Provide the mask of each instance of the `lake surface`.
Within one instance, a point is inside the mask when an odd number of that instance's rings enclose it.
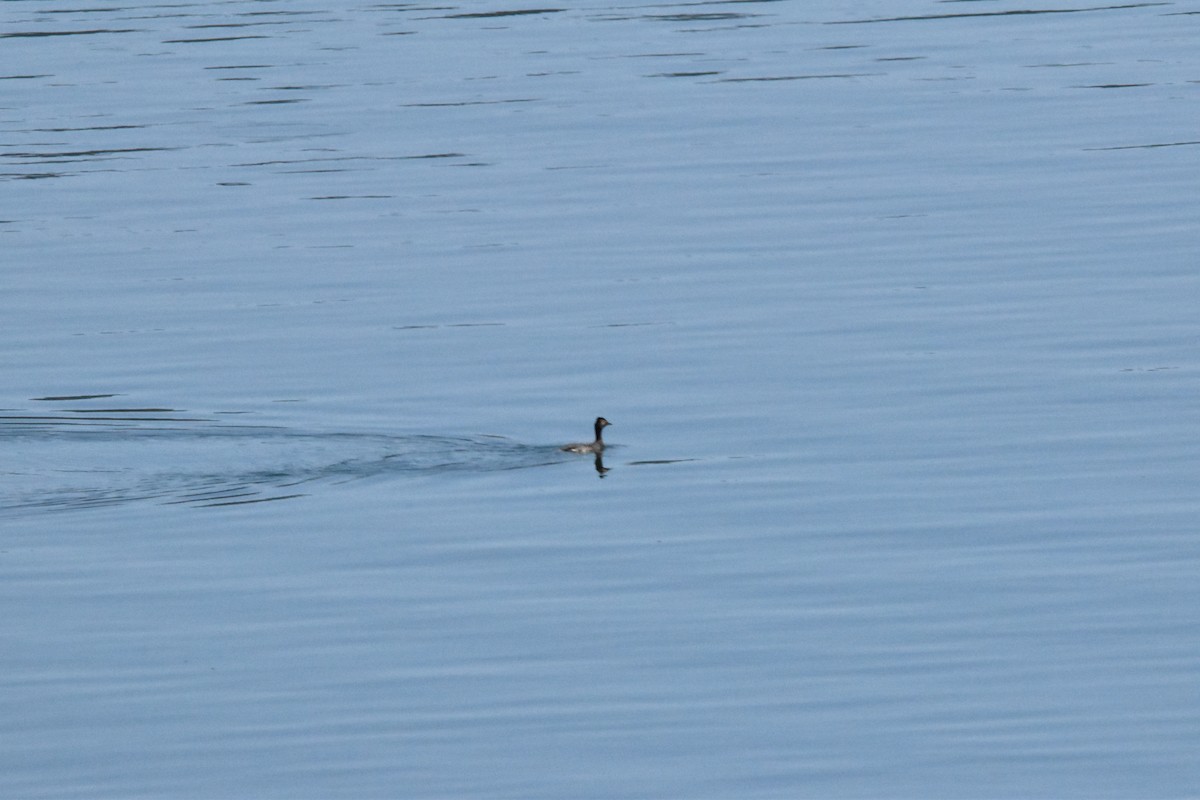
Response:
[[[1200,408],[1199,209],[1200,5],[1183,2],[701,2],[543,8],[495,3],[332,5],[303,1],[93,5],[11,0],[0,5],[0,343],[0,796],[18,798],[176,797],[795,798],[1195,797],[1200,791]],[[612,420],[603,462],[556,448],[588,437],[596,415]]]

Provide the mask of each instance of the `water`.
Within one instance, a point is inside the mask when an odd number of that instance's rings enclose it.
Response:
[[[1185,3],[1090,4],[757,2],[528,9],[494,4],[326,6],[306,1],[59,7],[21,0],[0,7],[0,364],[0,635],[0,795],[16,797],[1190,797],[1199,791],[1197,407],[1196,9]],[[603,463],[557,451],[602,414],[613,422]]]

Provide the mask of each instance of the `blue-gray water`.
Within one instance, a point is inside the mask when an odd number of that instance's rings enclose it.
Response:
[[[0,754],[0,796],[18,798],[1196,797],[1200,792],[1200,498],[1200,344],[1197,183],[1200,6],[1187,2],[713,2],[542,8],[494,3],[328,5],[305,1],[98,5],[11,0],[0,5]],[[603,465],[554,446],[587,437],[597,414],[613,421]]]

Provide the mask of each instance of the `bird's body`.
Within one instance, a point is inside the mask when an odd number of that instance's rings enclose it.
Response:
[[[595,440],[589,443],[573,443],[565,445],[559,449],[568,452],[584,454],[591,453],[601,453],[605,449],[605,445],[602,439],[602,432],[603,428],[611,424],[604,417],[598,417],[594,422]]]

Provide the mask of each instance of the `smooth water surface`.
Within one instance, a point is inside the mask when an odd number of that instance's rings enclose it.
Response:
[[[781,797],[1194,797],[1200,790],[1200,607],[1197,202],[1200,7],[1184,2],[731,2],[536,7],[490,3],[326,5],[305,1],[90,5],[11,0],[0,8],[0,520],[0,797]],[[559,452],[602,414],[612,422],[603,461]]]

